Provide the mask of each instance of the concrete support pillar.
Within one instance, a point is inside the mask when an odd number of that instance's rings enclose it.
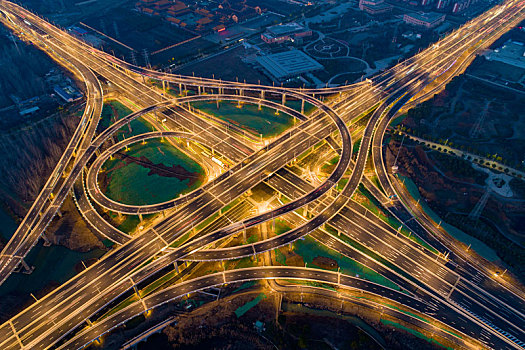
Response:
[[[282,105],[285,106],[286,102],[286,94],[283,93],[282,96]]]
[[[44,233],[41,233],[40,237],[42,238],[44,242],[44,246],[48,247],[51,246],[51,242],[49,240],[45,235]]]
[[[179,83],[179,95],[182,95],[182,85],[183,84]]]
[[[243,230],[243,243],[246,244],[247,242],[247,235],[246,230]]]
[[[142,214],[139,213],[138,215],[141,223],[142,221],[143,223],[143,218]]]
[[[301,101],[301,114],[305,114],[304,113],[305,102],[303,98]]]
[[[201,95],[201,88],[199,84],[198,89],[198,95]]]
[[[179,269],[177,261],[175,261],[174,264],[175,269],[177,273],[179,273]]]
[[[35,267],[30,266],[26,263],[24,259],[21,259],[21,263],[23,267],[24,270],[22,272],[25,274],[31,274],[33,272],[34,268]]]
[[[166,87],[164,79],[162,82],[163,92],[166,93]]]

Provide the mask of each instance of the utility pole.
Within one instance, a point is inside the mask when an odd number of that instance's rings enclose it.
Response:
[[[145,64],[145,65],[147,68],[151,68],[151,65],[149,59],[149,55],[147,49],[143,49],[143,53]]]

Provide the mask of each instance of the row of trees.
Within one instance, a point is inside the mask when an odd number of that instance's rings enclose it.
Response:
[[[2,150],[0,160],[0,186],[10,192],[15,194],[24,201],[31,202],[39,192],[60,157],[78,122],[78,118],[73,118],[64,114],[51,117],[29,127],[7,134],[0,135],[0,149]],[[16,213],[21,215],[24,213]]]
[[[417,129],[413,129],[400,124],[396,128],[397,131],[409,134],[436,143],[470,153],[471,153],[480,157],[487,158],[505,165],[514,167],[519,170],[525,170],[525,166],[521,163],[516,161],[516,162],[508,161],[510,160],[504,158],[500,155],[496,153],[494,154],[481,151],[476,148],[471,146],[467,146],[463,144],[456,144],[452,141],[424,133],[419,132]]]
[[[40,95],[46,92],[48,88],[44,78],[46,73],[53,67],[53,63],[41,52],[32,48],[21,42],[16,42],[5,40],[0,41],[0,108],[14,104],[8,95],[12,94],[22,99],[25,99]],[[7,34],[4,30],[0,34]]]

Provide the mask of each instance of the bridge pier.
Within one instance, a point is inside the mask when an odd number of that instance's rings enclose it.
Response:
[[[285,106],[286,100],[286,94],[283,93],[282,96],[282,105]]]
[[[35,268],[34,266],[30,266],[26,263],[24,259],[22,257],[21,262],[23,268],[22,273],[27,274],[31,274]]]
[[[303,98],[301,101],[301,114],[304,114],[305,101]],[[295,118],[294,119],[295,121]]]
[[[247,242],[247,237],[246,230],[243,230],[243,243],[246,244]]]
[[[201,87],[202,86],[198,85],[198,95],[201,95]]]
[[[139,213],[138,215],[141,223],[143,222],[143,215]]]
[[[180,274],[178,264],[176,260],[174,263],[174,265],[175,269],[178,275],[179,272]]]
[[[44,243],[43,245],[47,247],[51,246],[51,243],[48,238],[47,238],[43,232],[42,232],[40,236],[43,239]]]
[[[179,83],[179,95],[182,95],[182,85],[183,84]]]

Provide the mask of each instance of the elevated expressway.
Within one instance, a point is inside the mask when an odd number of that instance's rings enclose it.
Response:
[[[110,279],[114,278],[109,285],[104,286],[99,283],[94,284],[98,290],[98,294],[104,291],[105,297],[109,299],[113,295],[118,295],[118,288],[111,288],[115,281],[123,285],[128,281],[124,273],[122,277],[113,277],[114,271],[110,272],[106,270],[100,270],[100,267],[109,261],[111,256],[121,257],[123,260],[125,255],[127,255],[126,248],[134,245],[134,243],[139,242],[147,245],[148,247],[143,249],[129,250],[131,257],[126,256],[126,262],[124,263],[120,261],[116,262],[116,266],[120,265],[116,272],[121,273],[124,267],[133,267],[138,265],[140,261],[144,261],[145,257],[141,259],[138,257],[142,251],[151,249],[150,254],[155,254],[157,251],[165,248],[167,243],[180,236],[180,234],[189,228],[187,222],[185,225],[181,224],[177,224],[172,228],[172,224],[177,221],[172,219],[176,217],[181,220],[186,216],[188,216],[196,212],[202,213],[202,209],[194,207],[191,207],[192,203],[195,206],[199,207],[205,203],[205,201],[196,202],[199,200],[197,199],[191,203],[186,205],[185,208],[191,208],[184,213],[184,209],[183,209],[157,227],[160,230],[152,232],[150,230],[122,247],[113,254],[109,256],[88,270],[81,276],[79,275],[76,279],[80,281],[86,277],[90,272],[97,271],[106,275]],[[155,261],[167,261],[170,259],[175,260],[182,259],[186,255],[193,252],[194,250],[206,245],[221,236],[231,234],[248,225],[254,225],[266,220],[270,219],[275,215],[279,215],[294,210],[294,207],[305,205],[311,200],[319,197],[324,192],[333,185],[338,178],[337,175],[330,180],[331,182],[327,182],[318,189],[315,190],[303,197],[304,198],[311,196],[305,200],[301,198],[289,204],[293,204],[277,209],[270,213],[266,213],[257,217],[249,219],[243,223],[234,225],[200,238],[201,239],[189,243],[157,260]],[[403,87],[403,85],[411,85],[418,86],[415,80],[421,78],[421,74],[412,74],[413,68],[411,72],[408,68],[403,72],[407,72],[407,79],[402,79],[396,88],[392,87],[394,93],[387,103],[381,105],[377,113],[374,113],[373,123],[369,123],[367,127],[367,131],[363,140],[356,165],[352,174],[353,181],[349,181],[343,193],[351,194],[361,179],[362,173],[362,168],[366,159],[366,155],[371,138],[371,134],[377,121],[382,117],[384,111],[385,113],[393,107],[389,106],[395,103],[397,107],[392,109],[393,111],[402,106],[407,99],[412,97],[412,94],[407,94],[409,90]],[[294,128],[288,137],[284,137],[290,141],[294,141],[287,144],[286,140],[282,140],[283,146],[281,149],[287,151],[288,160],[295,158],[295,153],[292,158],[290,150],[300,151],[300,147],[294,147],[295,140],[301,137],[311,138],[313,134],[308,134],[302,133],[301,127],[305,128],[310,125],[315,125],[318,128],[313,130],[315,135],[319,135],[313,141],[305,142],[300,142],[300,145],[308,145],[308,148],[319,140],[324,138],[322,134],[317,132],[321,130],[327,130],[328,134],[330,133],[329,127],[316,125],[315,121],[323,121],[323,116],[314,118],[313,117],[308,121],[299,125],[298,127]],[[217,184],[222,184],[222,180],[230,181],[223,190],[228,190],[230,186],[236,193],[242,193],[239,185],[240,185],[244,177],[236,177],[237,173],[244,175],[247,173],[242,171],[254,163],[249,161],[247,162],[241,162],[230,170],[227,174],[231,174],[222,179]],[[293,241],[293,237],[299,237],[319,226],[335,214],[330,214],[325,217],[321,214],[328,211],[326,210],[303,226],[293,230],[290,236]],[[19,338],[25,345],[29,339],[29,345],[37,347],[42,346],[42,342],[36,343],[34,339],[35,337],[34,333],[37,333],[36,337],[40,336],[41,339],[44,335],[38,335],[38,330],[33,330],[33,327],[30,328],[31,334],[27,334]],[[348,202],[348,196],[343,195],[337,198],[330,206],[332,213],[337,213],[342,206]],[[215,193],[219,196],[212,195],[219,199],[219,202],[226,203],[234,198],[231,194],[227,195],[225,191]],[[137,273],[146,276],[150,275],[156,269],[151,265],[161,265],[160,264],[151,264]],[[278,169],[282,164],[268,164],[264,169],[270,173]],[[268,88],[268,91],[281,92],[293,96],[296,92],[290,92],[277,88],[274,89]],[[259,176],[254,176],[245,186],[249,186],[261,180],[263,178]],[[345,155],[345,148],[347,149],[350,144],[349,136],[346,141],[343,138],[343,155]],[[74,326],[73,322],[69,316],[69,320],[57,321],[68,327],[70,325]],[[133,287],[134,283],[137,283],[136,276],[132,276],[131,285],[122,287],[126,289]],[[215,203],[215,207],[220,205],[215,199],[208,196],[207,203]],[[198,220],[202,220],[206,215],[202,215],[197,218],[194,215],[190,222],[198,222]],[[311,103],[315,104],[323,109],[315,100],[309,100],[305,95],[300,97],[306,99]],[[348,160],[347,163],[336,169],[345,172],[348,165]],[[73,304],[72,307],[82,301],[80,293],[74,293],[75,296],[78,295],[77,303]],[[85,310],[87,315],[96,310],[96,306],[92,306],[91,310]],[[257,160],[257,155],[260,151],[254,155],[252,160]],[[54,335],[49,341],[52,343],[57,335]],[[33,312],[33,316],[36,316],[34,308],[28,312]],[[261,169],[261,166],[255,166],[252,171],[256,169]],[[13,325],[17,331],[20,324]],[[339,166],[345,158],[342,155]],[[38,320],[32,320],[31,324],[33,325]],[[44,299],[43,304],[52,297]],[[269,248],[273,246],[279,243],[272,243]],[[283,164],[287,163],[285,159],[283,159]],[[91,305],[85,307],[85,309],[89,309]],[[27,331],[27,324],[25,329],[23,326],[22,328]],[[410,91],[413,94],[418,91]],[[283,244],[285,244],[292,240],[288,240]],[[8,345],[5,341],[2,345]],[[402,98],[400,103],[397,99]],[[72,281],[67,283],[70,284],[75,282]],[[243,90],[248,89],[243,86]],[[212,211],[217,209],[212,207]],[[83,302],[83,306],[88,304]],[[344,129],[339,128],[340,132]],[[2,326],[1,330],[6,328]],[[274,161],[271,157],[269,160]],[[270,151],[270,147],[266,151]],[[348,150],[346,155],[348,158]],[[220,201],[221,197],[224,201]],[[114,267],[112,265],[106,267]],[[94,277],[99,275],[91,275]],[[66,324],[67,321],[72,321],[70,322]],[[280,150],[278,147],[276,151]],[[248,169],[248,176],[250,173]],[[204,195],[199,198],[205,197]],[[359,167],[361,163],[361,169]],[[40,302],[36,304],[42,304]],[[48,331],[47,335],[50,335]],[[324,109],[326,111],[330,110]],[[84,288],[85,290],[89,288]],[[16,338],[12,336],[11,338]],[[152,111],[153,109],[148,110]]]
[[[51,47],[51,56],[62,64],[67,66],[80,78],[84,81],[86,92],[86,107],[78,125],[68,145],[44,186],[32,205],[29,211],[10,240],[0,254],[0,284],[4,282],[11,272],[20,264],[27,253],[36,242],[60,207],[70,187],[70,183],[76,179],[68,174],[68,170],[76,160],[76,155],[81,154],[91,142],[96,130],[102,109],[103,96],[102,89],[98,80],[92,72],[78,60],[73,57],[66,55],[60,47]]]

